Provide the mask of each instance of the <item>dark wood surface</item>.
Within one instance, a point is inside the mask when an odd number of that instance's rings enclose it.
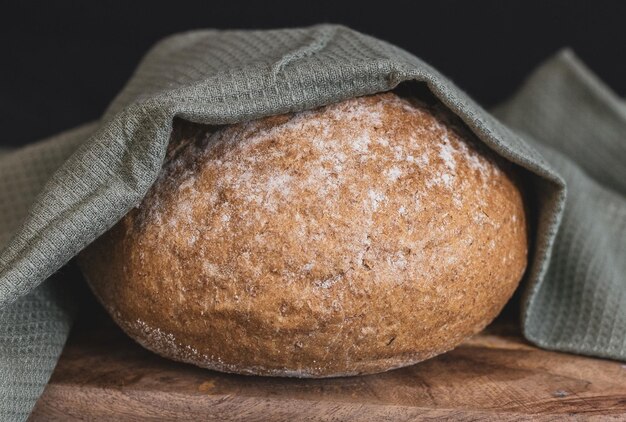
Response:
[[[83,315],[75,327],[49,384],[31,416],[31,421],[70,420],[238,420],[261,421],[338,420],[395,421],[441,419],[464,420],[552,420],[569,419],[626,420],[626,366],[622,363],[541,350],[522,340],[515,321],[498,320],[484,331],[451,352],[413,366],[377,375],[319,380],[254,377],[223,374],[164,359],[140,347],[121,332],[95,304],[94,310]]]

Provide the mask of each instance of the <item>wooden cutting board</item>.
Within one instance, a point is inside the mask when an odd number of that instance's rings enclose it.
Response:
[[[485,420],[543,420],[568,419],[626,420],[626,367],[623,363],[541,350],[522,340],[515,321],[500,320],[453,351],[417,365],[377,375],[319,380],[307,380],[242,376],[223,374],[164,359],[140,347],[121,332],[98,306],[94,305],[92,311],[82,315],[74,329],[49,384],[31,416],[31,421],[116,420],[160,420],[287,421],[316,420],[403,421],[420,419]]]

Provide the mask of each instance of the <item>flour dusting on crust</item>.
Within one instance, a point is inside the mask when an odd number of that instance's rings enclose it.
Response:
[[[139,342],[165,356],[206,367],[232,372],[300,376],[321,376],[374,372],[419,361],[450,348],[488,323],[506,302],[522,275],[526,262],[526,223],[521,195],[504,163],[482,145],[448,113],[389,93],[357,98],[313,110],[261,119],[213,130],[199,126],[192,137],[178,140],[159,178],[142,203],[121,221],[114,231],[116,245],[106,250],[116,274],[113,282],[92,283],[105,303],[115,301],[120,324]]]

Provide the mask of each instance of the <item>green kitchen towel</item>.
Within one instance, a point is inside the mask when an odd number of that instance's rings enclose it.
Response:
[[[567,184],[567,197],[562,218],[554,244],[550,264],[543,278],[530,281],[523,304],[522,324],[524,334],[528,340],[544,348],[618,359],[626,361],[626,110],[621,99],[614,94],[567,49],[537,70],[514,97],[493,112],[541,152]]]
[[[72,318],[71,293],[57,270],[140,201],[157,176],[162,165],[174,116],[205,124],[220,125],[319,106],[356,96],[391,90],[403,82],[415,89],[427,89],[462,120],[490,149],[525,169],[532,188],[536,219],[532,258],[525,280],[523,328],[528,339],[547,348],[625,359],[626,306],[624,272],[626,229],[626,204],[624,198],[624,106],[567,52],[541,67],[514,98],[495,111],[508,126],[488,113],[433,68],[399,48],[341,26],[321,25],[308,28],[264,31],[195,31],[172,36],[157,44],[145,57],[133,77],[98,121],[34,145],[0,155],[0,420],[25,420],[50,375],[67,336]]]
[[[0,421],[25,420],[48,380],[57,361],[70,329],[74,310],[70,294],[67,290],[63,272],[59,272],[37,287],[29,294],[18,298],[13,302],[0,306]],[[0,248],[5,245],[27,215],[35,197],[55,171],[90,134],[94,126],[88,125],[55,137],[15,151],[0,151]]]

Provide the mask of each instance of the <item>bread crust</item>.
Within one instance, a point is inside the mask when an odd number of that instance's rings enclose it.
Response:
[[[143,346],[163,356],[215,370],[245,374],[305,377],[324,377],[373,373],[412,364],[449,350],[488,324],[500,311],[519,283],[527,264],[527,228],[522,195],[511,165],[493,154],[449,116],[417,102],[386,93],[353,99],[313,110],[237,124],[216,130],[182,121],[172,134],[172,148],[162,173],[140,205],[80,254],[80,264],[93,291],[121,328]]]

